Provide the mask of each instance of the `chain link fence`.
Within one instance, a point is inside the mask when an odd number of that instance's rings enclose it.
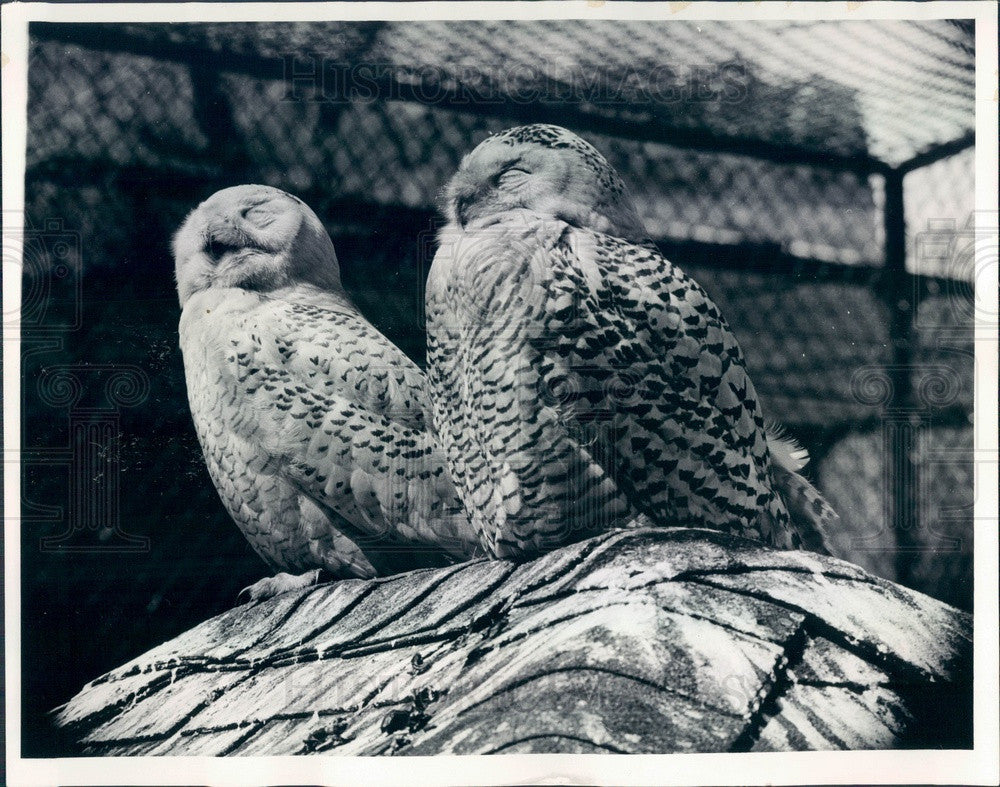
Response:
[[[958,606],[972,604],[973,400],[976,234],[973,212],[973,28],[968,22],[662,23],[530,22],[74,25],[32,23],[30,55],[23,309],[23,588],[26,715],[39,715],[97,674],[232,604],[238,591],[265,571],[215,498],[190,422],[176,335],[178,312],[168,241],[188,210],[217,189],[249,181],[279,186],[303,198],[327,224],[339,255],[345,284],[364,314],[417,361],[423,363],[422,287],[433,244],[438,194],[465,154],[489,133],[523,122],[559,122],[592,140],[629,183],[647,226],[665,253],[706,287],[739,337],[767,415],[787,424],[813,455],[808,471],[844,519],[836,554]],[[44,753],[58,744],[26,732],[26,747]]]

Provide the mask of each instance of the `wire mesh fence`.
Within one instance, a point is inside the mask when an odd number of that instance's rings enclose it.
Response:
[[[587,137],[623,173],[654,241],[711,294],[740,340],[767,415],[785,423],[814,456],[808,471],[844,519],[836,554],[962,607],[971,607],[973,322],[977,315],[973,281],[973,31],[970,22],[909,23],[357,23],[31,26],[23,320],[23,362],[25,655],[55,666],[61,648],[78,654],[76,669],[56,674],[33,671],[35,711],[63,698],[82,681],[222,608],[264,570],[215,499],[190,423],[176,338],[177,307],[168,241],[188,210],[217,189],[243,182],[267,183],[291,191],[310,204],[331,231],[348,290],[366,316],[417,361],[423,363],[422,291],[440,191],[465,154],[487,134],[523,122],[558,122]],[[117,475],[115,506],[72,526],[75,461],[72,433],[89,423],[102,446],[87,472]],[[134,368],[136,396],[109,398],[108,368]],[[74,380],[66,397],[35,385],[60,369]]]

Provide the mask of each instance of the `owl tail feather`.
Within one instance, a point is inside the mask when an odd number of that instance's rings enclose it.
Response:
[[[794,473],[805,467],[809,460],[808,452],[794,439],[786,436],[783,427],[774,422],[770,421],[765,424],[765,432],[767,443],[772,459],[785,469]]]
[[[796,441],[785,436],[779,426],[769,423],[766,429],[767,443],[772,458],[771,475],[775,490],[784,501],[793,525],[807,550],[829,555],[830,536],[839,525],[839,516],[813,485],[798,472],[808,463],[808,453]]]

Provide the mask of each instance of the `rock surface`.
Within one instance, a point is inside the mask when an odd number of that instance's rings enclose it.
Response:
[[[522,565],[499,561],[481,561],[367,581],[349,580],[307,589],[225,612],[89,684],[54,714],[55,723],[83,755],[464,754],[510,752],[702,752],[971,746],[971,617],[940,602],[872,576],[850,563],[802,552],[779,552],[714,532],[698,530],[643,530],[605,534]]]

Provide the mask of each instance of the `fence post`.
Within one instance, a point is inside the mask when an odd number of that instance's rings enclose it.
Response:
[[[236,124],[229,98],[221,88],[221,75],[218,70],[196,62],[188,65],[193,91],[193,114],[208,142],[206,158],[219,167],[220,172],[224,173],[228,182],[235,183],[246,182],[251,166],[249,156],[244,146],[243,137]]]
[[[888,505],[896,545],[896,580],[904,585],[910,581],[919,540],[916,532],[918,527],[917,494],[922,480],[919,476],[919,465],[914,454],[918,447],[921,428],[913,391],[913,319],[916,306],[915,296],[906,267],[906,233],[903,182],[906,173],[896,168],[885,174],[884,228],[885,232],[885,274],[883,296],[889,317],[889,333],[891,345],[891,363],[888,373],[891,384],[891,398],[883,415],[883,445],[886,452]]]

